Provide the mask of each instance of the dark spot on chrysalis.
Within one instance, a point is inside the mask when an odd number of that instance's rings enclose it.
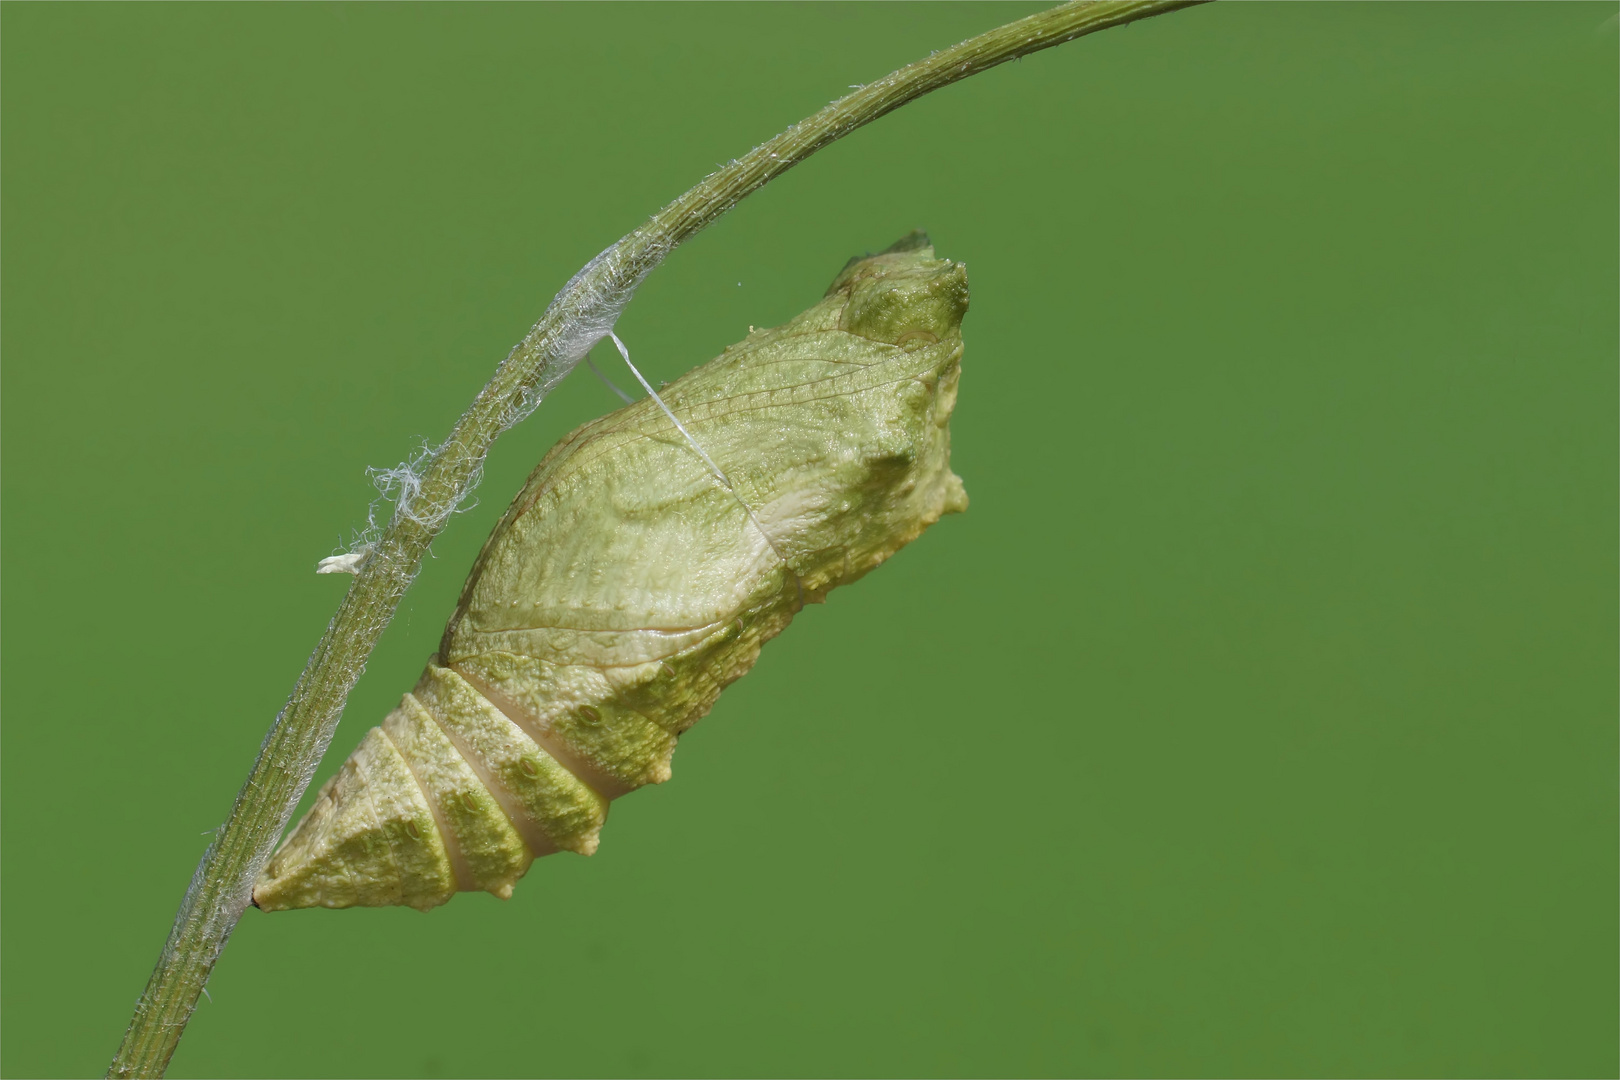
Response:
[[[588,705],[581,705],[577,711],[580,718],[585,724],[595,725],[601,722],[601,718],[600,712],[592,706]]]
[[[521,760],[520,765],[521,770],[528,776],[533,777],[538,775],[538,768],[532,760],[526,758]]]

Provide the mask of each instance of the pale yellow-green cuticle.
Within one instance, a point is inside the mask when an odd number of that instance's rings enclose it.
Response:
[[[652,400],[643,400],[577,429],[547,453],[484,546],[435,657],[415,691],[367,738],[274,857],[254,892],[261,908],[404,904],[426,909],[462,888],[507,895],[536,854],[594,851],[610,799],[669,778],[676,737],[708,712],[724,687],[747,672],[800,608],[875,568],[944,514],[966,509],[966,494],[950,466],[949,418],[956,400],[967,285],[965,267],[935,257],[925,238],[915,233],[886,253],[850,261],[818,304],[783,326],[757,332],[662,390],[664,400],[724,475],[721,481]]]
[[[385,723],[384,730],[399,749],[425,793],[442,830],[462,888],[506,894],[534,858],[505,813],[444,730],[412,694],[407,694]]]

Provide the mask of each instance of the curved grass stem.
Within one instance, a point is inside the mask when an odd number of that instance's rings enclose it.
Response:
[[[919,61],[854,91],[706,177],[588,265],[557,295],[543,316],[504,361],[421,471],[420,484],[397,508],[386,530],[367,550],[363,565],[262,744],[261,751],[227,818],[194,873],[176,919],[107,1076],[156,1078],[164,1073],[218,957],[251,897],[253,883],[277,843],[335,732],[347,696],[417,571],[427,547],[477,478],[494,439],[529,410],[607,332],[639,282],[673,249],[735,206],[737,202],[827,145],[924,94],[1014,59],[1099,31],[1191,5],[1201,0],[1100,0],[1068,3],[1004,25]]]

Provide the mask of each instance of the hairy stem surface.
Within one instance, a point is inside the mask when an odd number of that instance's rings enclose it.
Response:
[[[741,199],[835,140],[925,94],[1007,61],[1104,29],[1184,7],[1201,0],[1103,0],[1068,3],[989,31],[887,75],[828,106],[707,177],[598,257],[564,287],[535,326],[514,348],[422,470],[419,488],[403,496],[388,527],[368,549],[365,561],[271,729],[227,819],[198,865],[162,952],[107,1076],[162,1076],[206,982],[236,922],[250,902],[253,884],[287,824],[334,734],[345,700],[416,572],[429,544],[476,480],[494,439],[526,413],[610,328],[635,288],[669,251],[727,212]]]

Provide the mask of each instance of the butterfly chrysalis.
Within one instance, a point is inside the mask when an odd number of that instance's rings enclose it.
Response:
[[[507,896],[535,857],[559,851],[593,853],[612,798],[669,778],[675,744],[805,604],[875,568],[944,514],[966,509],[966,492],[949,466],[949,421],[955,401],[968,289],[963,265],[936,258],[925,234],[914,233],[878,255],[850,260],[818,304],[781,327],[758,331],[667,387],[661,396],[692,441],[648,398],[575,429],[547,454],[486,541],[420,683],[358,746],[271,860],[255,887],[254,902],[264,910],[404,904],[426,910],[467,889]]]

